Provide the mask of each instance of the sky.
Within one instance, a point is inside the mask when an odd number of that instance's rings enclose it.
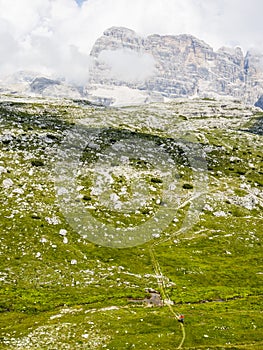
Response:
[[[255,47],[263,51],[263,24],[262,20],[263,6],[263,0],[252,0],[248,1],[238,0],[84,0],[0,0],[0,78],[20,70],[29,70],[62,77],[69,81],[82,84],[87,80],[90,63],[89,53],[96,39],[101,36],[104,30],[112,26],[124,26],[134,30],[140,35],[145,36],[155,33],[162,34],[177,34],[186,33],[191,34],[205,41],[215,49],[224,46],[239,46],[245,51],[251,48]]]

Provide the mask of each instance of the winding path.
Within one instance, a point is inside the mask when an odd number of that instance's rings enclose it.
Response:
[[[167,300],[167,305],[171,313],[175,318],[177,320],[179,320],[180,314],[176,313],[173,308],[171,304],[171,300],[167,292],[164,277],[161,270],[160,266],[156,258],[154,251],[154,247],[150,247],[150,253],[152,260],[155,273],[158,277],[158,283],[161,291],[161,295],[163,299],[163,300]],[[180,326],[181,324],[182,337],[181,341],[177,348],[177,349],[181,349],[184,343],[186,336],[185,328],[183,323],[181,321]]]

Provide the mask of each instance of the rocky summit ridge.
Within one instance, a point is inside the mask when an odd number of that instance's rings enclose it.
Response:
[[[228,96],[242,100],[249,104],[255,104],[263,94],[263,55],[259,53],[250,51],[244,55],[240,48],[229,48],[223,47],[216,51],[207,44],[191,35],[151,35],[145,38],[140,37],[132,30],[120,27],[112,27],[104,32],[103,36],[96,41],[90,55],[95,58],[96,63],[91,73],[91,83],[115,85],[124,85],[138,89],[159,92],[164,96],[172,98],[188,96],[213,97]],[[155,61],[155,72],[145,81],[130,82],[114,79],[110,76],[107,77],[107,67],[100,62],[100,54],[105,50],[124,50],[122,49],[144,54],[151,54]],[[257,106],[262,107],[259,101]]]
[[[122,27],[111,27],[105,31],[101,37],[97,39],[90,53],[91,63],[90,67],[89,78],[85,86],[76,86],[56,77],[45,77],[36,73],[20,72],[16,73],[12,79],[0,84],[0,93],[24,94],[56,97],[85,98],[97,103],[108,105],[140,104],[150,102],[159,102],[168,99],[187,97],[229,98],[240,100],[249,105],[255,105],[263,109],[263,54],[255,51],[248,51],[245,55],[239,47],[233,48],[223,47],[216,51],[205,42],[189,34],[173,35],[153,35],[142,37],[132,30]],[[136,77],[133,71],[137,69],[142,70],[149,70],[148,74]],[[152,69],[148,68],[152,63]],[[123,71],[119,74],[118,69]]]

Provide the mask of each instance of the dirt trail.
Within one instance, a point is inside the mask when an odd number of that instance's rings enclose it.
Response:
[[[153,247],[150,248],[150,253],[152,260],[155,273],[158,277],[158,282],[161,292],[162,299],[165,300],[168,307],[171,313],[178,322],[180,315],[181,314],[176,313],[173,308],[172,306],[172,302],[167,292],[166,286],[165,283],[165,279],[163,275],[159,264],[156,258]],[[181,322],[180,322],[182,334],[182,338],[180,343],[177,348],[177,349],[181,349],[184,343],[186,336],[185,328],[183,323]]]

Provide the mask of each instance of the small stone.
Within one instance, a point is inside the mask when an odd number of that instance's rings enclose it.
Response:
[[[60,229],[59,234],[62,236],[66,236],[67,232],[67,230],[65,229]]]
[[[6,167],[5,169],[3,166],[0,166],[0,174],[5,173],[7,173]]]
[[[204,210],[209,211],[213,211],[213,209],[210,205],[206,203],[203,208]]]
[[[13,193],[20,194],[24,194],[24,190],[21,188],[17,188],[13,190]]]
[[[228,215],[223,211],[217,211],[213,213],[214,216],[219,217],[225,217]]]
[[[3,187],[7,189],[13,186],[14,183],[13,182],[11,179],[7,178],[8,179],[4,179],[3,182]]]
[[[152,236],[154,238],[159,238],[160,236],[160,234],[158,233],[153,233]]]
[[[57,225],[61,222],[60,221],[58,218],[54,217],[47,217],[45,218],[48,223],[52,225]]]

